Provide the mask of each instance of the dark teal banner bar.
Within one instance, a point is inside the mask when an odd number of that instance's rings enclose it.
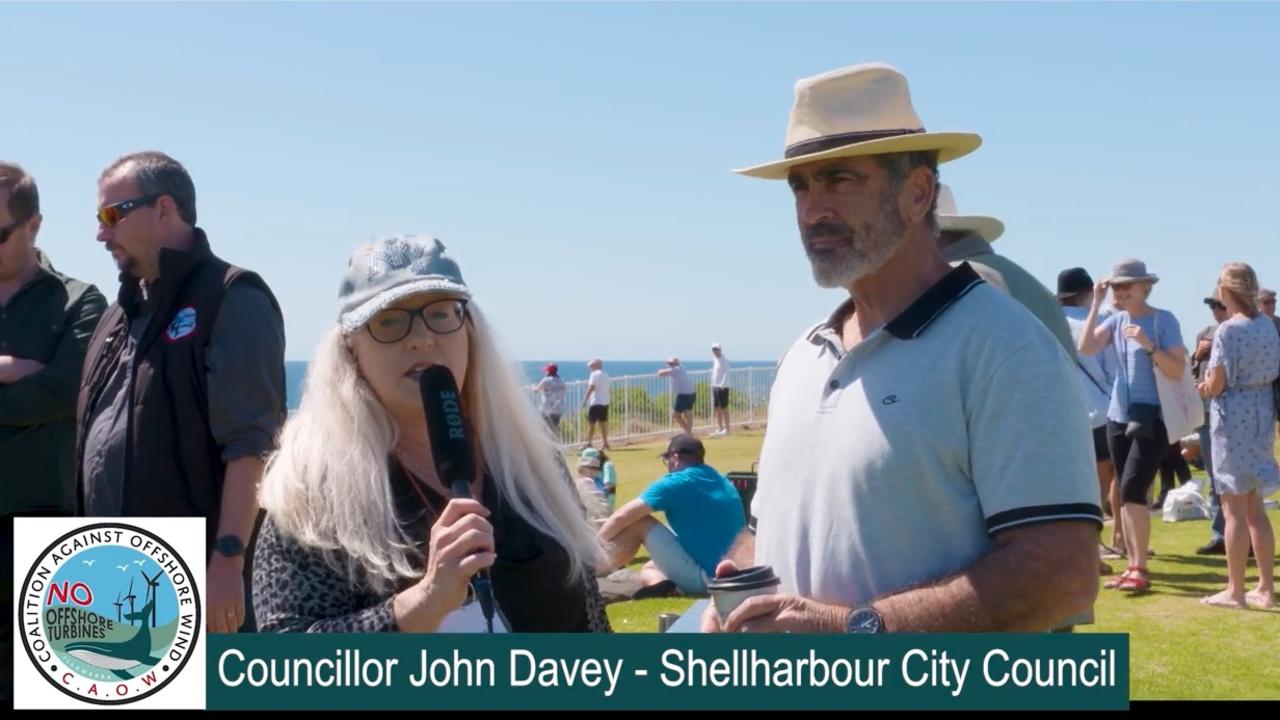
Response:
[[[209,635],[207,705],[211,709],[1010,709],[1125,709],[1129,698],[1129,636],[1116,634],[958,635],[701,635],[679,634],[617,635]]]

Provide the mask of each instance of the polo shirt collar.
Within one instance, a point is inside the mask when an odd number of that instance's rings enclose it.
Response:
[[[966,261],[954,268],[926,291],[901,313],[886,325],[885,330],[899,340],[915,339],[925,332],[934,321],[971,290],[984,281]],[[849,298],[836,309],[827,321],[814,328],[808,335],[808,340],[816,345],[838,341],[838,329],[855,307],[855,299]]]

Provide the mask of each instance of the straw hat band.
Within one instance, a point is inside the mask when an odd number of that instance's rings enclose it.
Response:
[[[784,152],[784,158],[789,159],[801,156],[822,152],[852,144],[907,135],[923,133],[925,128],[901,129],[870,131],[856,131],[824,136],[793,144],[787,147]]]

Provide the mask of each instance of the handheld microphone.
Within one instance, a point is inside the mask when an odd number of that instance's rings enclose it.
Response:
[[[470,483],[476,473],[476,463],[467,432],[466,420],[462,410],[460,394],[452,372],[444,365],[432,365],[422,371],[419,382],[421,398],[426,420],[428,436],[438,478],[442,484],[448,486],[454,498],[467,499],[471,498]],[[494,602],[488,569],[482,569],[474,576],[472,584],[485,619],[487,633],[493,633]]]

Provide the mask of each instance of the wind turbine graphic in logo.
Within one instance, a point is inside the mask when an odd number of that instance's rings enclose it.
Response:
[[[135,676],[131,671],[141,666],[152,667],[161,660],[152,656],[151,628],[155,627],[156,593],[160,572],[152,579],[142,572],[148,584],[146,603],[140,612],[131,611],[123,617],[132,623],[137,620],[140,624],[138,631],[129,639],[118,642],[109,642],[92,640],[69,642],[64,649],[67,654],[95,667],[110,671],[122,679],[131,679]],[[129,597],[133,597],[131,588]]]
[[[130,606],[130,614],[135,613],[135,603],[136,597],[133,593],[133,579],[131,576],[128,593],[123,599],[128,601]]]
[[[162,573],[158,570],[155,577],[148,577],[144,571],[140,572],[148,584],[148,594],[151,599],[152,606],[151,617],[151,625],[154,629],[156,625],[156,614],[154,610],[155,591],[158,586],[158,581]]]

